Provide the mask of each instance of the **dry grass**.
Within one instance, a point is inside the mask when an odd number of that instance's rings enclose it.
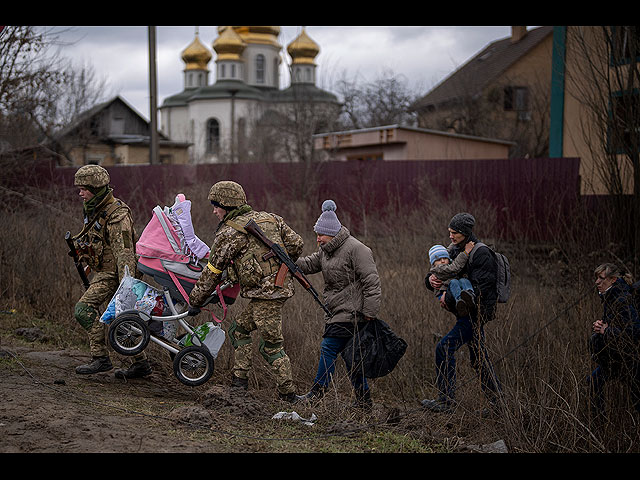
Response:
[[[391,207],[382,214],[368,212],[361,231],[352,232],[373,250],[383,284],[383,306],[380,317],[408,342],[408,351],[392,375],[372,381],[375,400],[397,403],[407,412],[417,408],[420,399],[434,396],[434,350],[437,339],[449,330],[454,317],[440,309],[433,295],[424,288],[428,248],[435,243],[446,243],[446,225],[452,214],[463,210],[473,212],[477,220],[477,233],[483,240],[497,244],[511,259],[513,278],[513,297],[507,305],[500,305],[497,318],[486,327],[488,349],[505,389],[505,417],[491,433],[504,439],[515,452],[622,452],[638,450],[638,422],[626,400],[626,388],[615,383],[609,387],[610,421],[597,431],[587,415],[585,378],[592,367],[586,347],[592,321],[600,315],[599,301],[591,284],[591,273],[597,264],[610,260],[618,252],[604,249],[584,252],[584,246],[569,236],[563,236],[562,243],[541,248],[523,243],[505,243],[490,237],[496,214],[485,205],[468,205],[460,198],[443,203],[425,194],[423,210],[404,213],[401,208]],[[5,202],[2,213],[4,228],[0,230],[0,310],[15,308],[52,327],[60,346],[85,344],[85,333],[72,317],[73,305],[83,291],[62,237],[68,229],[75,233],[80,229],[80,202],[70,198],[69,191],[29,192],[32,202],[17,198]],[[285,307],[284,331],[287,351],[292,360],[295,380],[301,391],[309,387],[316,371],[323,322],[322,311],[301,288]],[[315,249],[312,228],[318,213],[318,206],[275,198],[256,208],[277,212],[305,238],[305,255]],[[459,404],[470,413],[485,405],[476,376],[470,366],[465,348],[458,355]],[[199,236],[210,245],[216,224],[207,203],[194,200],[193,221]],[[271,381],[258,354],[251,385],[269,388]],[[232,351],[226,343],[216,363],[216,370],[228,372],[232,364]],[[469,427],[463,422],[449,421],[447,438],[453,438]],[[203,185],[185,192],[190,199],[206,198],[208,187]],[[335,387],[338,392],[350,392],[340,364]],[[135,212],[139,234],[152,212]],[[239,310],[245,300],[240,300],[231,308],[226,325]],[[344,214],[339,218],[348,227],[357,220]],[[319,291],[323,288],[320,275],[310,279]],[[136,198],[124,199],[134,207]]]

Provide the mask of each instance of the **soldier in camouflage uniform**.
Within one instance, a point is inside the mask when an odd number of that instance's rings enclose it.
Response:
[[[84,229],[72,238],[81,259],[85,261],[94,273],[88,288],[75,306],[74,314],[76,319],[88,333],[92,361],[88,364],[76,367],[76,374],[91,374],[111,370],[112,366],[106,344],[105,337],[106,325],[100,322],[98,309],[102,304],[111,300],[121,282],[126,265],[131,275],[135,275],[137,262],[135,256],[135,231],[130,209],[125,203],[113,196],[113,189],[109,186],[110,176],[103,167],[96,165],[85,165],[76,171],[74,183],[79,189],[79,195],[83,198]],[[116,371],[115,376],[119,378],[129,378],[146,376],[152,372],[144,352],[134,357],[134,363],[129,369]]]
[[[291,402],[298,400],[292,378],[290,359],[284,351],[282,328],[282,311],[285,301],[295,293],[292,275],[288,272],[282,285],[276,285],[276,275],[281,264],[274,258],[263,259],[263,255],[270,251],[265,245],[244,230],[244,226],[251,220],[255,221],[269,239],[285,248],[290,257],[295,260],[303,250],[303,239],[286,224],[280,216],[271,213],[254,211],[246,202],[246,195],[241,185],[230,181],[221,181],[212,186],[208,198],[214,207],[213,212],[220,219],[207,266],[190,294],[190,314],[195,316],[206,299],[220,282],[222,274],[225,269],[240,282],[242,296],[251,300],[246,308],[230,327],[228,332],[235,354],[235,358],[231,386],[247,389],[248,375],[252,365],[252,331],[257,330],[261,338],[259,350],[264,359],[270,364],[276,378],[277,390],[281,399]]]

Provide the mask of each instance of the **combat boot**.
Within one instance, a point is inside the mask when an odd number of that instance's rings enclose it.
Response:
[[[152,368],[147,360],[142,360],[133,363],[128,369],[119,369],[115,372],[114,376],[117,378],[122,379],[139,378],[147,376],[152,373]]]
[[[314,384],[310,390],[310,391],[300,397],[302,400],[311,401],[315,401],[319,400],[323,397],[326,392],[326,387],[318,384]]]
[[[287,402],[291,404],[295,404],[298,403],[303,400],[303,397],[298,395],[294,392],[292,392],[285,394],[278,392],[278,397],[279,395],[280,400]]]
[[[76,368],[76,374],[84,375],[97,373],[111,370],[113,367],[109,357],[107,356],[100,356],[98,357],[93,357],[91,362],[87,364],[81,365]]]

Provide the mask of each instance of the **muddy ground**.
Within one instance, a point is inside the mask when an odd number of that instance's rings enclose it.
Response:
[[[471,426],[467,438],[459,436],[464,419],[430,417],[416,405],[396,406],[377,399],[370,413],[348,407],[349,399],[337,399],[341,409],[324,405],[292,405],[279,401],[273,391],[240,391],[230,388],[226,379],[216,373],[206,385],[191,388],[180,383],[167,367],[152,359],[154,373],[147,378],[124,380],[115,378],[113,371],[90,375],[76,375],[75,367],[90,360],[87,352],[46,349],[46,344],[7,341],[5,337],[0,344],[0,453],[199,453],[404,452],[469,452],[486,450],[487,438],[474,438]],[[317,415],[311,425],[298,420],[272,418],[276,413],[294,411],[305,420]],[[334,399],[322,399],[327,405]]]

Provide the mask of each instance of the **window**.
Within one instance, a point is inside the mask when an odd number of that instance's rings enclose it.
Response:
[[[370,154],[364,154],[348,156],[346,157],[347,161],[356,161],[367,162],[380,161],[384,158],[382,153],[372,153]]]
[[[217,153],[219,146],[220,142],[220,138],[219,123],[216,119],[208,119],[206,126],[206,153]]]
[[[609,151],[613,153],[630,155],[637,152],[640,145],[639,141],[640,131],[640,91],[636,89],[630,92],[618,92],[611,97],[608,131],[608,143]]]
[[[640,59],[640,26],[614,26],[612,29],[612,65],[618,65],[628,63]]]
[[[111,126],[111,134],[114,135],[124,134],[125,124],[125,119],[122,117],[112,117]]]
[[[265,79],[265,59],[264,55],[260,54],[256,56],[256,63],[255,61],[256,69],[256,79],[257,83],[264,83]]]
[[[529,93],[527,87],[517,87],[509,86],[504,88],[504,110],[509,111],[529,111]]]
[[[103,154],[96,153],[92,152],[90,152],[85,155],[85,164],[96,165],[101,165],[105,159],[105,155]]]

